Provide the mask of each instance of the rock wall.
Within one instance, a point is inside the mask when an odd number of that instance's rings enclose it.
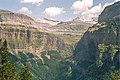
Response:
[[[75,68],[76,74],[76,78],[78,78],[81,76],[79,75],[84,75],[84,74],[86,70],[87,68],[88,70],[88,66],[94,63],[95,63],[97,54],[99,53],[98,46],[99,44],[103,44],[107,45],[111,44],[114,45],[118,45],[119,47],[120,43],[120,22],[119,24],[120,17],[117,16],[119,15],[120,15],[119,11],[118,11],[120,6],[120,2],[118,2],[112,5],[113,6],[108,6],[102,13],[99,18],[99,23],[94,25],[87,30],[87,32],[86,32],[78,43],[75,49],[74,54],[74,58],[76,59],[77,63],[74,68]],[[115,60],[116,59],[115,63],[118,63],[118,65],[120,64],[119,57],[120,57],[119,55],[120,53],[118,49],[118,52],[116,54]],[[117,17],[115,18],[116,15]],[[88,63],[86,64],[83,63]]]
[[[99,23],[109,21],[107,20],[115,19],[120,19],[120,1],[113,4],[114,5],[107,6],[104,10],[100,15],[98,19],[98,21]],[[119,21],[120,21],[120,20],[119,20]]]
[[[39,53],[45,50],[64,50],[64,42],[59,38],[52,34],[50,34],[38,31],[37,29],[32,28],[18,27],[20,26],[16,27],[3,25],[1,26],[0,27],[0,38],[5,39],[7,39],[10,49],[13,50],[20,51],[18,50],[24,51],[28,51],[32,53],[32,52],[35,53]]]
[[[21,14],[17,13],[9,12],[11,11],[0,10],[0,21],[3,22],[18,22],[22,24],[34,24],[34,20],[26,15]]]

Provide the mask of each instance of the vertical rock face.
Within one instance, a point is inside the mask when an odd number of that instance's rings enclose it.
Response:
[[[59,38],[54,35],[46,33],[40,32],[36,29],[22,28],[19,27],[15,28],[17,27],[7,26],[1,26],[0,29],[0,38],[4,38],[7,39],[10,46],[11,50],[21,50],[25,51],[23,50],[34,52],[42,52],[44,50],[63,50],[64,48],[64,42]]]
[[[0,10],[0,38],[5,39],[7,39],[10,49],[14,51],[14,50],[17,51],[28,51],[32,53],[39,53],[46,50],[64,50],[65,48],[64,49],[64,44],[63,40],[57,37],[53,34],[47,33],[42,31],[42,32],[38,30],[34,27],[35,22],[32,18],[22,14],[16,13],[11,12],[6,10]],[[33,27],[30,26],[32,25]]]
[[[108,28],[111,26],[104,25],[104,26],[103,28],[100,24],[101,29],[100,27],[98,30],[95,30],[95,27],[91,28],[88,29],[88,30],[81,39],[78,43],[74,51],[74,56],[77,61],[77,65],[75,65],[74,70],[75,72],[76,70],[76,78],[78,78],[81,76],[79,75],[84,75],[84,72],[85,74],[88,68],[91,64],[96,63],[96,59],[97,61],[96,57],[99,53],[98,46],[100,44],[110,45],[110,44],[114,45],[118,44],[116,45],[120,46],[120,33],[117,34],[119,35],[115,34],[118,33],[113,29]],[[114,57],[115,62],[113,63],[117,64],[116,66],[117,68],[120,64],[119,56],[120,52],[119,51],[115,54],[117,55]],[[120,27],[118,27],[119,33],[120,31]],[[91,31],[91,29],[93,29],[96,31]],[[83,63],[88,63],[86,64]]]
[[[102,28],[100,28],[97,30],[95,30],[96,24],[95,27],[89,28],[88,30],[81,39],[78,43],[78,45],[77,45],[75,50],[74,53],[75,53],[74,56],[79,60],[86,60],[86,59],[90,60],[89,57],[91,54],[95,55],[93,54],[97,53],[98,44],[103,44],[101,43],[108,45],[108,44],[112,44],[115,45],[117,41],[117,37],[116,32],[113,32],[115,31],[111,29],[106,25],[105,24],[103,28],[102,25],[98,25]],[[95,31],[90,31],[93,29]]]
[[[57,21],[50,20],[46,19],[45,20],[37,21],[28,16],[22,14],[16,13],[11,12],[6,10],[0,10],[0,38],[3,38],[8,40],[8,42],[10,45],[11,50],[15,50],[17,51],[19,50],[26,51],[26,50],[34,53],[35,52],[41,52],[45,50],[62,50],[63,54],[66,55],[70,55],[72,53],[73,47],[79,40],[79,39],[88,28],[89,27],[93,24],[91,23],[87,23],[80,20],[75,20],[66,22],[62,22],[60,23]],[[48,21],[49,22],[55,22],[56,24],[55,26],[47,24],[49,23],[44,23]],[[60,24],[57,24],[58,23]],[[67,54],[68,53],[70,54]]]
[[[88,29],[88,31],[86,32],[78,43],[76,47],[74,52],[74,56],[75,58],[78,62],[75,68],[76,69],[78,73],[76,74],[77,78],[81,75],[85,73],[85,71],[89,65],[95,62],[96,60],[95,56],[97,55],[99,51],[98,50],[98,45],[101,44],[110,45],[108,44],[117,45],[115,44],[120,45],[120,43],[118,43],[120,39],[119,40],[120,36],[120,24],[119,19],[120,21],[120,15],[119,11],[120,7],[120,2],[118,2],[114,4],[105,8],[105,9],[102,13],[99,18],[99,23]],[[83,66],[87,66],[85,67],[81,66],[83,62],[87,62],[89,63]],[[111,22],[111,20],[114,20],[116,23],[116,25],[113,25]]]
[[[11,61],[19,65],[16,66],[22,67],[20,66],[24,63],[27,63],[30,68],[33,75],[33,76],[32,80],[36,80],[40,79],[45,80],[56,80],[58,79],[58,75],[62,72],[63,74],[63,70],[68,70],[67,65],[62,62],[61,62],[66,55],[70,52],[72,47],[68,45],[65,44],[62,38],[59,37],[59,35],[55,35],[51,33],[45,31],[46,29],[45,30],[36,28],[39,27],[43,28],[42,27],[47,25],[48,27],[48,24],[44,23],[45,24],[40,23],[42,24],[35,25],[34,20],[31,18],[27,16],[20,14],[9,12],[11,11],[0,10],[0,39],[6,39],[9,45],[10,50],[14,53],[16,53],[17,54],[13,54],[11,58]],[[59,69],[63,68],[62,69],[62,70]],[[66,71],[65,73],[67,73]]]

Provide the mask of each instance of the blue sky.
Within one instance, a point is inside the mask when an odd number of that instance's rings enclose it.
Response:
[[[44,17],[60,20],[68,20],[76,17],[79,16],[83,18],[87,19],[89,15],[90,16],[94,17],[93,16],[93,15],[97,16],[99,15],[103,8],[106,4],[108,5],[113,2],[116,0],[0,0],[0,9],[10,10],[10,11],[22,13],[28,15],[32,17],[40,18],[44,18]],[[109,4],[107,4],[108,2]],[[90,19],[92,17],[89,18]]]

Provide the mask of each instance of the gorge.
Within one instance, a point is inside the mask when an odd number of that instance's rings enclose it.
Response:
[[[120,12],[118,11],[120,8],[120,2],[117,2],[112,5],[106,7],[102,13],[100,15],[98,19],[98,23],[94,24],[90,22],[86,22],[81,20],[77,18],[71,21],[61,22],[53,20],[47,19],[38,19],[32,18],[26,15],[21,14],[12,12],[7,10],[0,10],[0,39],[4,40],[5,39],[7,40],[11,54],[11,59],[10,57],[11,62],[12,62],[16,63],[18,68],[20,68],[24,63],[28,64],[33,75],[32,80],[120,80],[120,76],[115,77],[120,74],[119,70],[120,62],[119,57],[120,51],[119,53],[120,37]],[[110,78],[112,76],[108,75],[110,72],[110,70],[114,72],[115,76],[113,76]],[[97,62],[99,65],[99,62],[101,62],[101,63],[98,68]],[[115,50],[113,56],[112,51],[112,50]],[[102,48],[103,52],[100,51]],[[102,58],[100,57],[98,56],[102,56]],[[118,71],[118,73],[116,72],[114,71]],[[113,77],[117,78],[113,79]],[[113,47],[116,46],[118,47]]]

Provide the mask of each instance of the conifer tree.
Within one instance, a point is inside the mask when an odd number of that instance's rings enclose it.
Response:
[[[0,65],[0,80],[15,80],[15,79],[16,75],[15,77],[16,73],[16,70],[15,65],[10,63],[9,60],[10,54],[9,50],[7,46],[7,42],[6,39],[3,43],[2,47],[0,49],[0,58],[1,56]]]
[[[25,64],[21,72],[19,73],[17,73],[17,71],[14,63],[13,65],[9,60],[10,55],[11,55],[8,48],[7,43],[7,41],[5,40],[2,45],[0,49],[0,80],[31,80],[32,76],[28,66]],[[0,38],[0,42],[1,44],[1,40]]]

